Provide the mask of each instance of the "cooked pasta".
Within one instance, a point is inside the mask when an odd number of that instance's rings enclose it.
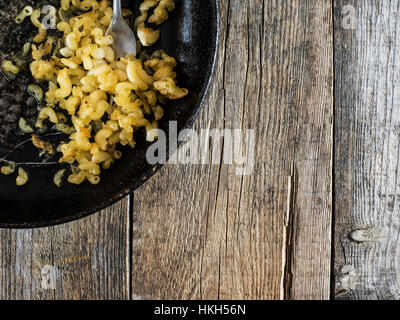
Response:
[[[112,19],[113,11],[107,0],[61,0],[59,12],[59,20],[56,26],[63,38],[58,39],[48,36],[47,31],[40,21],[41,9],[30,11],[30,21],[39,30],[33,41],[39,45],[27,43],[24,47],[27,56],[32,48],[31,74],[38,82],[48,82],[48,88],[45,94],[39,85],[30,85],[28,91],[44,104],[40,110],[35,126],[38,130],[45,130],[47,122],[52,124],[52,129],[67,134],[70,141],[63,142],[56,148],[62,155],[59,161],[71,165],[71,172],[66,180],[73,184],[80,184],[86,181],[92,184],[99,184],[101,169],[108,169],[114,161],[119,159],[124,155],[117,149],[119,145],[135,146],[133,135],[139,128],[144,128],[147,133],[146,139],[152,143],[157,137],[158,122],[165,114],[163,105],[166,99],[180,99],[188,94],[188,90],[178,86],[174,69],[178,62],[163,51],[157,51],[150,55],[143,52],[139,59],[129,56],[117,59],[112,46],[114,40],[106,31]],[[140,7],[140,15],[135,21],[134,26],[141,44],[146,47],[154,44],[160,38],[160,31],[147,27],[146,22],[159,25],[168,19],[169,14],[175,7],[173,0],[145,0]],[[20,122],[21,131],[32,134],[32,141],[34,145],[51,154],[53,150],[51,145],[42,141],[33,133],[33,129],[21,117]],[[17,74],[20,70],[10,61],[4,61],[2,66],[5,71]],[[28,176],[23,169],[19,167],[17,185],[24,185],[28,180]],[[60,187],[67,170],[59,170],[54,177],[54,184]],[[68,19],[65,14],[72,9],[77,9],[85,13]],[[126,18],[133,13],[129,10],[124,10],[123,14]],[[10,173],[10,169],[1,168],[1,172]],[[148,17],[150,8],[154,8],[152,15]]]
[[[16,65],[15,65],[9,60],[5,60],[2,64],[2,68],[5,72],[9,72],[13,74],[18,74],[20,70],[19,69]]]
[[[58,187],[61,187],[62,185],[62,181],[66,173],[66,169],[61,169],[63,170],[59,170],[54,176],[53,180],[54,184]]]
[[[29,180],[27,172],[22,168],[19,168],[18,171],[18,175],[16,179],[16,184],[17,186],[21,186],[25,185],[28,181]]]

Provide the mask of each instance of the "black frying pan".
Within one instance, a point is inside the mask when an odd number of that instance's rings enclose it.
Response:
[[[135,149],[123,149],[123,158],[114,163],[110,170],[103,170],[100,184],[96,186],[85,183],[79,186],[64,183],[60,190],[52,183],[54,174],[64,166],[58,164],[22,166],[28,171],[30,179],[27,185],[18,188],[15,184],[15,176],[0,176],[0,227],[11,228],[29,228],[46,226],[64,223],[87,216],[104,208],[123,198],[150,178],[161,166],[151,166],[146,160],[145,154],[149,144],[145,143],[145,132],[137,132],[136,137],[137,145]],[[177,59],[179,66],[177,70],[180,86],[188,88],[190,93],[185,99],[168,102],[165,116],[159,126],[168,133],[168,121],[177,120],[179,131],[191,127],[198,114],[206,95],[214,69],[217,49],[219,24],[218,0],[175,0],[176,8],[168,21],[162,27],[161,42],[157,45]],[[10,14],[14,14],[26,4],[37,4],[44,1],[24,0],[10,1],[0,0],[0,58],[15,47],[21,46],[34,30],[12,31],[13,25],[6,25]],[[29,142],[17,149],[7,158],[18,162],[39,162],[38,151]],[[23,112],[27,112],[25,93],[20,91],[19,83],[12,84],[7,90],[14,96],[15,104],[20,104]],[[3,142],[0,146],[0,158],[11,151],[23,138],[17,134],[14,143]],[[140,0],[130,0],[123,3],[125,8],[132,8],[137,13]],[[16,36],[16,41],[5,34]],[[5,107],[0,101],[0,110]]]

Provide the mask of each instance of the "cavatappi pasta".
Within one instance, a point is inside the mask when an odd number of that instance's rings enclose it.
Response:
[[[9,175],[15,172],[15,165],[13,164],[11,165],[3,166],[0,168],[0,172],[4,175]]]
[[[158,121],[164,117],[164,104],[167,99],[180,99],[188,95],[188,90],[178,86],[174,69],[177,64],[176,60],[161,50],[157,51],[150,55],[143,51],[138,58],[127,56],[118,60],[112,47],[114,40],[106,31],[112,19],[113,11],[108,0],[61,0],[58,19],[56,26],[62,36],[58,39],[49,36],[41,20],[41,8],[32,10],[29,14],[31,22],[38,30],[32,44],[28,43],[24,46],[24,52],[31,50],[31,62],[28,67],[34,79],[39,83],[48,83],[48,90],[43,93],[37,85],[31,85],[28,90],[39,100],[43,101],[35,127],[41,129],[48,122],[53,129],[68,134],[69,141],[62,143],[56,148],[62,155],[59,161],[71,165],[71,173],[67,179],[69,183],[78,184],[87,181],[97,185],[100,181],[101,169],[108,169],[114,161],[122,157],[122,153],[117,149],[118,145],[135,147],[134,132],[143,127],[147,132],[147,141],[152,142],[157,138],[154,129],[158,129]],[[160,37],[160,31],[146,27],[146,23],[159,25],[168,19],[169,14],[175,7],[173,0],[145,0],[140,6],[140,16],[134,21],[134,28],[141,43],[144,47],[153,45]],[[16,74],[21,71],[10,61],[6,61],[1,65],[5,71]],[[24,185],[28,179],[26,172],[19,167],[18,185]],[[54,178],[54,183],[60,187],[65,171],[59,171]],[[66,10],[78,10],[85,13],[66,19]],[[20,128],[28,134],[32,129],[21,119]],[[129,10],[123,10],[124,17],[128,17],[133,13]],[[149,17],[149,11],[153,7],[152,13]],[[22,13],[19,19],[25,18]]]

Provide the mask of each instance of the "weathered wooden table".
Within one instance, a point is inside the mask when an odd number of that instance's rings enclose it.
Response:
[[[0,298],[9,299],[320,299],[338,298],[400,299],[399,267],[400,189],[399,172],[400,156],[400,2],[389,0],[221,0],[221,34],[218,64],[212,88],[195,128],[255,128],[255,172],[248,176],[236,176],[234,165],[167,165],[143,187],[116,205],[86,219],[57,227],[20,231],[0,230]],[[42,273],[46,266],[56,267],[57,273],[55,289],[42,287]]]

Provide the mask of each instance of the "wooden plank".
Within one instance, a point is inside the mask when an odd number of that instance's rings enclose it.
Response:
[[[288,299],[329,299],[331,242],[332,118],[333,108],[332,75],[333,57],[331,0],[291,1],[261,1],[221,0],[220,4],[222,17],[219,61],[213,85],[207,102],[195,127],[197,131],[208,128],[231,128],[255,129],[254,174],[247,176],[236,176],[236,165],[167,165],[150,181],[135,193],[133,213],[133,246],[132,291],[134,299]],[[289,183],[292,191],[289,195]]]
[[[91,299],[129,299],[129,265],[126,260],[128,253],[129,199],[126,198],[108,209],[82,220],[59,226],[32,230],[0,230],[0,300],[14,300]],[[47,282],[47,286],[42,286],[42,281],[51,276],[54,269],[55,283]]]
[[[399,1],[377,0],[349,1],[335,0],[335,7],[335,75],[337,84],[335,91],[336,107],[335,162],[336,179],[335,212],[335,253],[336,299],[400,299],[398,253],[400,249],[399,234],[399,189],[400,101],[399,79],[400,67],[400,34],[398,26],[400,21]],[[355,30],[349,29],[347,24],[353,6],[355,13]]]
[[[328,299],[330,295],[331,224],[332,190],[332,145],[333,85],[332,80],[333,72],[333,47],[332,36],[333,26],[331,1],[291,1],[290,11],[283,5],[281,34],[287,34],[282,44],[277,46],[283,54],[278,58],[281,65],[279,72],[284,74],[272,83],[280,81],[280,85],[271,86],[265,95],[267,104],[270,96],[276,97],[274,109],[284,115],[274,136],[279,137],[283,132],[287,135],[286,139],[277,143],[272,150],[286,147],[281,156],[284,160],[284,172],[290,173],[290,159],[293,163],[291,176],[292,192],[288,197],[291,204],[288,208],[288,237],[287,242],[285,299]]]

